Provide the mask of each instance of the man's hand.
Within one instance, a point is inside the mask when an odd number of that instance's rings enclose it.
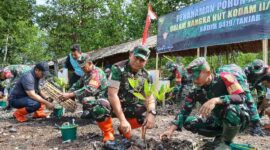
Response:
[[[127,120],[126,119],[122,121],[120,121],[120,128],[121,132],[122,132],[126,133],[131,132],[131,126]]]
[[[171,126],[170,127],[170,128],[161,134],[160,135],[160,140],[163,140],[170,139],[173,133],[177,128],[177,126],[173,125]]]
[[[44,105],[46,105],[47,109],[53,110],[54,108],[54,104],[49,102],[48,102]]]
[[[61,101],[65,101],[70,98],[73,97],[73,93],[63,93],[63,94],[59,96],[59,100]]]
[[[218,98],[213,98],[209,100],[202,105],[199,111],[199,114],[203,116],[201,117],[208,117],[211,113],[214,108],[215,108],[216,104],[220,103],[220,99]]]
[[[144,128],[149,129],[150,129],[154,128],[155,124],[155,116],[153,114],[149,113],[148,113],[147,117],[146,117],[142,126],[144,126]]]

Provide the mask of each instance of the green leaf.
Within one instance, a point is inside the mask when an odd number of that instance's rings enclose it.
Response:
[[[165,93],[160,93],[159,97],[161,101],[164,101],[165,99]]]
[[[144,83],[144,91],[146,94],[149,90],[149,85],[147,80],[145,80]]]
[[[60,78],[54,77],[54,80],[57,85],[61,88],[65,88],[68,87],[68,86],[64,78]]]
[[[134,79],[130,78],[128,78],[129,83],[132,88],[135,89],[136,89],[137,85],[138,87],[139,80]]]
[[[147,97],[151,95],[152,95],[153,90],[152,92],[151,90],[151,84],[150,86],[147,80],[145,80],[144,83],[144,92]]]
[[[145,97],[140,93],[135,92],[132,94],[136,97],[141,100],[145,100]]]
[[[163,93],[165,92],[165,85],[163,85],[165,84],[161,85],[160,91],[158,92]]]
[[[162,94],[156,91],[154,91],[154,95],[156,98],[158,102],[162,102],[164,100]]]
[[[152,92],[156,91],[156,85],[152,84],[151,86],[151,90]]]
[[[159,95],[158,91],[154,91],[154,96],[157,97],[155,98],[159,100]]]
[[[166,90],[166,93],[170,93],[173,89],[175,87],[170,87],[172,88],[168,87]]]

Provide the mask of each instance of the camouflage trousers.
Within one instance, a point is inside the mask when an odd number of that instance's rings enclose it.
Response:
[[[222,134],[223,123],[225,123],[229,125],[230,126],[241,126],[240,131],[243,131],[248,126],[250,118],[248,113],[248,109],[243,105],[235,105],[231,104],[219,115],[212,114],[212,115],[207,118],[203,118],[199,116],[188,116],[184,123],[184,128],[194,133],[197,133],[205,136],[212,137],[217,136]]]
[[[89,111],[92,118],[93,119],[99,122],[105,121],[104,120],[108,117],[116,117],[115,114],[113,114],[112,108],[108,100],[103,98],[100,99],[96,99],[92,97],[85,97],[82,102],[84,109]],[[146,108],[144,105],[140,104],[126,104],[122,103],[122,109],[124,114],[127,119],[132,118],[136,118],[138,122],[138,123],[142,124],[144,121],[145,116]]]
[[[192,85],[186,84],[182,85],[184,84],[180,85],[176,85],[173,90],[172,92],[173,96],[173,99],[176,103],[181,104],[182,104],[185,98],[189,92],[189,88],[190,89]]]

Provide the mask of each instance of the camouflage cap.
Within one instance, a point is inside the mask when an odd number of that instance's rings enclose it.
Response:
[[[165,68],[169,71],[173,71],[177,66],[174,62],[170,61],[166,63]]]
[[[92,62],[92,60],[90,56],[91,55],[86,54],[85,55],[81,55],[78,59],[77,61],[80,67],[83,68],[87,62]]]
[[[269,67],[264,63],[264,61],[259,59],[255,59],[255,60],[251,62],[249,66],[249,70],[255,74],[263,74],[265,72],[265,68]]]
[[[145,60],[147,60],[150,54],[150,50],[148,48],[140,46],[135,47],[132,51],[132,53],[133,53],[135,57],[139,57]]]
[[[193,80],[199,77],[201,71],[206,68],[207,63],[206,59],[204,57],[201,57],[194,59],[188,66],[186,69],[190,78]]]

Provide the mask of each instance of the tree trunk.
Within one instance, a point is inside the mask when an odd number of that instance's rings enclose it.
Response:
[[[6,63],[6,59],[8,50],[8,46],[9,34],[9,30],[7,36],[6,34],[6,38],[5,51],[3,61],[4,65]]]

